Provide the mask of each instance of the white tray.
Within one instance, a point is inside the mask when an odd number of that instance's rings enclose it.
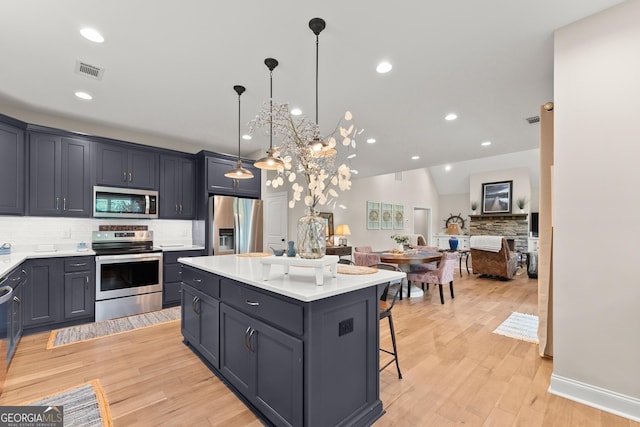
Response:
[[[262,274],[263,280],[268,281],[272,264],[284,266],[284,274],[288,274],[290,266],[305,267],[311,267],[315,269],[316,285],[323,285],[324,273],[324,268],[329,265],[332,277],[337,277],[337,264],[340,258],[338,255],[325,255],[324,257],[317,259],[306,259],[295,257],[271,257],[261,258],[260,261],[263,265]]]

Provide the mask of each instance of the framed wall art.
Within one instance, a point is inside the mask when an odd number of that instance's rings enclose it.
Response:
[[[503,182],[483,183],[482,186],[482,214],[505,213],[511,213],[512,195],[512,181],[501,181]]]
[[[333,213],[321,212],[319,212],[319,216],[323,217],[325,220],[325,238],[328,239],[332,236],[334,235],[334,230]]]
[[[381,216],[380,213],[380,202],[375,202],[367,201],[367,229],[380,229]]]
[[[393,229],[393,204],[381,203],[381,229],[385,230],[389,230]]]
[[[394,229],[403,229],[404,227],[404,209],[403,205],[393,205],[393,215]]]

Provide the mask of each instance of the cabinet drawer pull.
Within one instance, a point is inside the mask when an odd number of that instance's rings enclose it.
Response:
[[[247,299],[246,301],[245,299],[245,303],[251,306],[259,306],[259,302],[251,301]]]
[[[194,278],[193,281],[197,283],[201,283],[202,281],[202,279],[196,278]]]
[[[21,302],[20,298],[19,298],[16,296],[14,296],[13,299],[13,301],[17,303],[17,304],[21,304]]]
[[[18,276],[18,277],[11,278],[11,282],[13,282],[14,283],[19,281],[22,280],[22,276]]]
[[[80,267],[85,266],[88,264],[86,263],[74,263],[69,265],[72,267]]]

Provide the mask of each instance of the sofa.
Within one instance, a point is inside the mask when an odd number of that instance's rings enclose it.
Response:
[[[510,250],[506,239],[501,236],[471,236],[470,241],[470,251],[474,273],[486,276],[492,276],[504,279],[510,279],[515,276],[518,266],[518,254]]]

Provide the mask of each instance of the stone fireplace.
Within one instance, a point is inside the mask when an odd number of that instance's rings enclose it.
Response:
[[[513,241],[513,246],[517,252],[528,252],[528,214],[498,214],[470,215],[470,236],[479,235],[504,236],[508,242]]]

